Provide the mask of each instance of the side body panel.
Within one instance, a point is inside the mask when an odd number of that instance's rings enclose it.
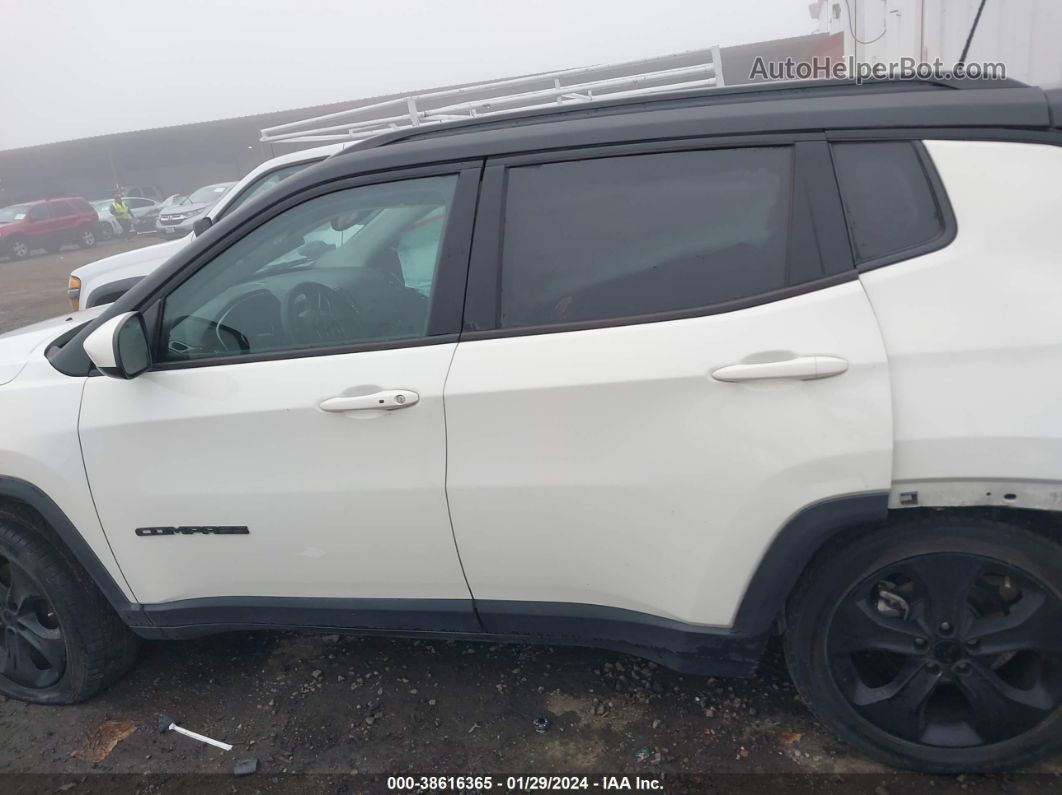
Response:
[[[79,430],[89,479],[104,528],[142,604],[211,597],[284,597],[469,599],[455,549],[444,493],[445,445],[442,388],[455,345],[440,344],[398,349],[148,372],[130,381],[101,377],[87,380]],[[366,395],[390,388],[412,389],[421,396],[418,405],[399,411],[328,413],[317,408],[323,400],[339,395]],[[247,527],[244,535],[181,534],[137,535],[137,528],[203,527]]]
[[[858,281],[728,313],[664,322],[459,343],[447,384],[448,490],[453,522],[468,580],[476,599],[586,604],[622,608],[701,625],[730,626],[755,569],[779,529],[800,509],[825,498],[889,488],[892,434],[887,365],[876,322]],[[711,379],[712,369],[769,354],[773,356],[829,354],[849,360],[846,374],[821,380],[726,383]]]
[[[16,379],[0,388],[0,497],[9,496],[31,503],[40,511],[41,506],[28,497],[27,488],[37,491],[53,502],[88,546],[113,583],[96,581],[113,602],[115,585],[122,599],[133,602],[134,596],[118,565],[99,521],[88,485],[77,432],[77,422],[85,379],[66,376],[54,371],[38,348]]]
[[[957,236],[951,244],[937,252],[863,273],[861,279],[880,324],[890,363],[893,394],[895,441],[893,505],[900,506],[899,493],[916,491],[919,505],[993,504],[1062,509],[1062,260],[1059,253],[1062,245],[1062,148],[1043,144],[958,140],[929,140],[925,144],[948,194],[957,222]]]

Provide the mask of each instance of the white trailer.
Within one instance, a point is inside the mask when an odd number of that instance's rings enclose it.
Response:
[[[889,63],[907,57],[929,62],[939,58],[945,66],[952,66],[959,60],[982,0],[816,0],[810,4],[811,16],[817,20],[819,33],[843,33],[845,37],[845,56],[862,62]],[[1006,65],[1008,77],[1038,85],[1062,84],[1062,49],[1058,43],[1062,33],[1062,3],[1057,0],[986,0],[967,57],[967,62],[1001,62]]]

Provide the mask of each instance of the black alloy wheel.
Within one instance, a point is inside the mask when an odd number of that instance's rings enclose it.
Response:
[[[62,677],[66,667],[66,645],[56,612],[44,590],[35,579],[10,558],[0,556],[0,676],[20,686],[35,689],[44,689],[55,685]]]
[[[864,719],[894,737],[925,745],[956,748],[988,745],[1013,739],[1030,731],[1056,710],[1062,700],[1062,637],[1056,631],[1062,624],[1062,601],[1030,576],[1004,563],[971,554],[945,553],[912,557],[877,572],[854,588],[840,604],[829,625],[826,646],[832,678],[850,704]]]
[[[787,602],[783,640],[791,675],[806,703],[824,724],[857,749],[889,765],[921,771],[941,773],[990,772],[1027,766],[1062,751],[1062,537],[1047,515],[1041,523],[1016,513],[998,517],[962,512],[918,512],[893,514],[887,523],[850,533],[819,552]]]

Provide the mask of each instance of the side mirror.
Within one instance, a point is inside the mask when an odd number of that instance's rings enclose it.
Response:
[[[212,226],[212,220],[209,216],[205,216],[200,218],[193,223],[193,233],[197,236],[201,235]]]
[[[151,364],[151,354],[146,332],[141,314],[134,312],[128,312],[109,319],[88,335],[83,344],[83,348],[95,366],[105,375],[116,378],[131,379],[147,370]]]

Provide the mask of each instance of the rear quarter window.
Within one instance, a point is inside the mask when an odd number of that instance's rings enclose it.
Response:
[[[945,211],[934,189],[927,166],[915,143],[908,141],[850,142],[833,144],[832,153],[855,260],[858,265],[898,260],[923,253],[936,243],[944,241],[946,233]]]
[[[65,217],[76,214],[76,211],[70,203],[65,201],[54,201],[49,203],[51,210],[52,217]]]

